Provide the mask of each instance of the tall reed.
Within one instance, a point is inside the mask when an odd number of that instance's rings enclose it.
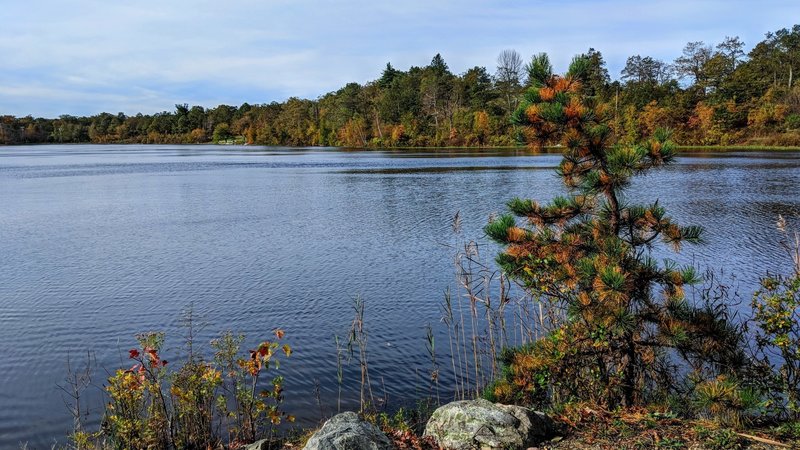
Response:
[[[501,367],[499,363],[504,348],[521,346],[535,341],[563,318],[563,312],[554,309],[552,305],[530,295],[509,281],[508,277],[483,256],[482,250],[486,245],[463,235],[460,213],[456,213],[451,222],[453,242],[447,246],[452,249],[455,275],[455,287],[446,289],[440,306],[441,320],[447,334],[450,365],[442,376],[452,376],[452,390],[454,399],[466,399],[480,396],[484,387],[500,376]],[[495,249],[489,245],[491,255],[495,253]]]
[[[351,359],[356,349],[357,351],[361,377],[360,386],[360,411],[364,412],[370,405],[374,405],[374,397],[369,376],[368,354],[367,352],[368,334],[366,329],[364,320],[365,314],[365,300],[359,296],[355,296],[353,303],[354,313],[354,318],[351,324],[347,349]]]

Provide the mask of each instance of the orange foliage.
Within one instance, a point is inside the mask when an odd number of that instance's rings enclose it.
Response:
[[[584,115],[586,110],[579,100],[574,97],[570,102],[565,109],[565,113],[568,119],[575,119],[579,118]]]
[[[545,102],[549,102],[553,100],[555,96],[556,92],[553,87],[546,86],[539,89],[539,95],[541,99],[541,100]]]

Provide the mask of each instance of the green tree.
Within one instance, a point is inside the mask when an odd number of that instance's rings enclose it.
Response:
[[[229,124],[225,123],[220,123],[215,126],[212,139],[214,143],[218,143],[230,139],[232,136]]]
[[[623,197],[634,176],[672,162],[675,148],[663,130],[640,145],[615,145],[609,125],[612,111],[583,94],[580,80],[588,64],[584,58],[575,58],[565,76],[552,75],[549,65],[541,64],[532,71],[536,76],[514,116],[533,146],[559,143],[565,148],[558,172],[571,195],[556,197],[548,204],[516,198],[507,203],[511,213],[495,219],[485,229],[488,236],[505,247],[496,260],[502,269],[533,295],[553,307],[555,324],[550,333],[530,346],[512,353],[507,359],[510,375],[497,386],[495,393],[507,400],[539,400],[549,395],[596,401],[610,405],[632,405],[643,400],[647,389],[671,374],[666,357],[668,348],[686,355],[704,352],[712,361],[730,361],[734,355],[713,349],[729,350],[736,333],[723,333],[727,325],[712,314],[688,304],[684,296],[684,287],[698,280],[692,267],[679,268],[673,261],[660,264],[650,255],[653,247],[659,240],[678,251],[684,243],[700,243],[702,228],[695,226],[681,226],[670,219],[658,201],[648,205],[631,205]],[[524,219],[519,225],[514,216]]]
[[[672,71],[671,67],[662,61],[653,58],[648,56],[642,57],[638,54],[627,58],[626,64],[621,73],[621,78],[623,81],[637,83],[647,83],[657,85],[662,84],[668,81]]]
[[[176,110],[175,115],[176,118],[175,125],[173,132],[179,134],[188,133],[191,129],[187,118],[189,111],[188,104],[176,104],[175,106]]]
[[[496,98],[496,93],[493,91],[491,77],[487,70],[483,67],[476,66],[468,70],[461,77],[462,81],[461,86],[463,90],[462,95],[464,103],[470,108],[474,110],[479,110],[486,107],[489,102]]]
[[[275,126],[279,135],[279,144],[300,146],[307,145],[313,145],[317,142],[318,130],[314,112],[316,106],[314,102],[293,97],[291,97],[280,107],[280,113],[276,119]]]
[[[716,46],[717,54],[721,55],[730,65],[730,71],[733,71],[739,64],[744,56],[744,44],[738,36],[732,37],[726,36],[722,42]]]
[[[451,109],[449,105],[453,91],[453,76],[440,54],[436,54],[429,65],[424,70],[421,78],[420,87],[420,91],[422,111],[434,120],[433,130],[434,143],[439,144],[442,139],[440,131],[441,122],[446,118],[449,126],[448,132],[452,128]]]
[[[553,69],[548,54],[541,51],[540,53],[533,55],[530,62],[526,64],[525,69],[527,73],[526,88],[536,83],[538,79],[551,73]]]
[[[706,65],[713,55],[712,47],[701,41],[687,43],[683,50],[682,55],[675,60],[675,72],[681,78],[689,77],[694,85],[702,92],[706,87],[706,75],[705,71]]]
[[[385,91],[379,105],[380,116],[390,123],[399,123],[404,115],[409,114],[417,117],[421,112],[420,94],[419,96],[421,77],[421,69],[417,68],[413,68],[407,72],[401,72],[393,76],[392,80],[389,86]]]
[[[391,64],[392,63],[387,63],[385,68],[377,82],[380,87],[384,89],[388,88],[391,84],[394,79],[400,72],[395,69]]]
[[[590,48],[583,56],[587,61],[587,67],[582,76],[582,83],[586,95],[605,97],[608,95],[610,78],[605,61],[601,53],[593,48]]]
[[[740,92],[750,98],[763,96],[770,89],[790,89],[794,84],[800,62],[800,25],[794,25],[793,27],[767,33],[765,39],[755,45],[748,55],[748,60],[739,67],[734,74]]]

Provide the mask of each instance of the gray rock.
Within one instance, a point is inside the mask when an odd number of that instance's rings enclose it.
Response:
[[[269,443],[267,439],[263,439],[255,442],[244,447],[244,450],[268,450],[269,448]]]
[[[483,399],[453,402],[436,409],[426,426],[425,435],[433,437],[442,448],[453,450],[520,449],[534,446],[552,437],[555,433],[554,425],[551,419],[542,413],[518,406],[495,404]]]
[[[392,444],[388,437],[376,426],[360,419],[356,413],[346,412],[337,415],[327,421],[318,431],[314,433],[305,446],[303,450],[392,450]]]

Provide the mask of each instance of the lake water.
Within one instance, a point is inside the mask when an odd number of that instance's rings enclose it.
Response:
[[[135,346],[134,333],[150,330],[167,331],[166,359],[177,355],[185,332],[180,314],[190,306],[200,319],[198,345],[229,329],[248,335],[248,346],[269,338],[274,327],[282,327],[296,352],[285,364],[287,408],[307,424],[320,420],[320,409],[313,393],[318,383],[325,415],[336,411],[336,351],[332,335],[345,335],[351,321],[353,296],[365,298],[371,375],[379,395],[399,404],[427,393],[425,325],[431,323],[443,343],[439,309],[443,291],[454,284],[452,216],[459,211],[465,236],[485,243],[481,230],[488,217],[516,195],[546,200],[564,191],[553,172],[560,155],[530,155],[523,151],[368,152],[315,149],[194,146],[73,146],[0,147],[0,448],[13,448],[26,440],[32,448],[44,448],[67,433],[72,422],[57,385],[64,378],[68,354],[75,363],[91,350],[97,357],[96,385],[101,387],[107,372],[130,365],[126,350]],[[692,154],[682,156],[676,164],[635,180],[630,201],[659,201],[680,223],[704,225],[708,231],[704,247],[687,247],[677,259],[704,267],[709,264],[736,275],[739,292],[747,303],[760,274],[787,267],[774,224],[778,213],[791,218],[800,212],[800,153]],[[346,372],[345,406],[357,403],[357,367]],[[94,425],[102,404],[98,386],[88,392]],[[484,253],[491,259],[494,249],[488,243]]]

